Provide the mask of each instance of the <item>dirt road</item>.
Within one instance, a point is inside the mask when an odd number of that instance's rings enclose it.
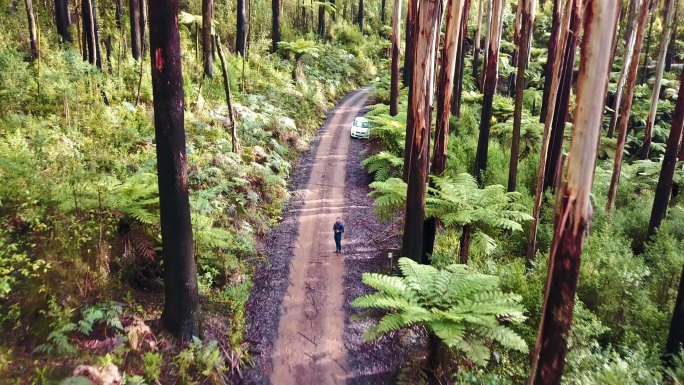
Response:
[[[248,372],[244,382],[250,384],[298,385],[321,384],[385,384],[402,359],[391,351],[394,343],[388,340],[373,344],[362,344],[361,337],[367,322],[350,322],[347,314],[354,312],[348,301],[366,292],[359,275],[365,271],[378,271],[383,262],[380,246],[370,241],[382,229],[374,217],[371,198],[367,197],[369,179],[359,167],[363,142],[349,137],[349,130],[354,117],[362,115],[369,91],[362,89],[348,95],[328,117],[310,151],[303,156],[291,183],[291,199],[280,224],[269,237],[267,254],[271,265],[257,270],[254,287],[248,305],[248,321],[250,325],[247,338],[257,344],[255,350],[260,351],[256,368]],[[345,222],[346,232],[343,241],[343,254],[335,254],[332,226],[338,216]]]

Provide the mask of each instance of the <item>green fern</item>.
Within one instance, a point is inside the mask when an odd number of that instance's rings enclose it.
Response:
[[[526,319],[520,302],[523,298],[518,295],[504,293],[500,291],[497,277],[477,273],[471,270],[465,265],[454,264],[440,270],[428,265],[422,265],[406,258],[401,258],[398,263],[404,277],[392,277],[380,274],[369,273],[363,274],[363,282],[379,291],[360,297],[353,301],[352,305],[361,308],[376,308],[389,311],[386,315],[380,319],[378,325],[366,331],[365,338],[369,340],[376,339],[389,332],[419,324],[426,326],[448,346],[463,352],[475,364],[484,366],[488,363],[490,354],[489,343],[495,342],[506,348],[523,352],[527,352],[527,346],[524,340],[501,322],[520,323]]]
[[[404,163],[403,159],[390,153],[385,151],[382,151],[377,154],[371,156],[362,161],[361,166],[365,168],[369,173],[373,173],[376,181],[384,181],[397,173]]]

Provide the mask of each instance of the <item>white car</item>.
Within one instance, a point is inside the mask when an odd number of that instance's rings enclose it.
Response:
[[[356,117],[353,122],[351,126],[350,135],[353,138],[369,138],[370,130],[370,124],[368,120],[364,117]]]

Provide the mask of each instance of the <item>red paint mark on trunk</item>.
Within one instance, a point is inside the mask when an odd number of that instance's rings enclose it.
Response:
[[[155,68],[157,71],[161,72],[163,71],[164,63],[163,53],[161,48],[157,48],[155,52]]]

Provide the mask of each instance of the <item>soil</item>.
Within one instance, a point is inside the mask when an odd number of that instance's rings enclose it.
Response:
[[[378,224],[375,217],[368,186],[372,179],[359,167],[366,142],[350,138],[349,129],[354,118],[365,113],[364,107],[368,100],[369,90],[365,88],[348,94],[329,115],[308,152],[304,154],[290,183],[290,199],[280,224],[268,236],[265,252],[269,262],[256,267],[254,287],[247,305],[248,332],[246,337],[256,355],[254,368],[247,372],[241,382],[247,384],[307,385],[312,384],[387,384],[392,382],[406,355],[398,346],[399,335],[393,334],[371,343],[363,343],[362,334],[374,322],[369,319],[351,322],[349,316],[358,312],[349,302],[370,291],[360,280],[363,272],[388,272],[391,265],[386,253],[397,241],[392,224]],[[342,254],[335,254],[332,226],[338,216],[345,222]]]

